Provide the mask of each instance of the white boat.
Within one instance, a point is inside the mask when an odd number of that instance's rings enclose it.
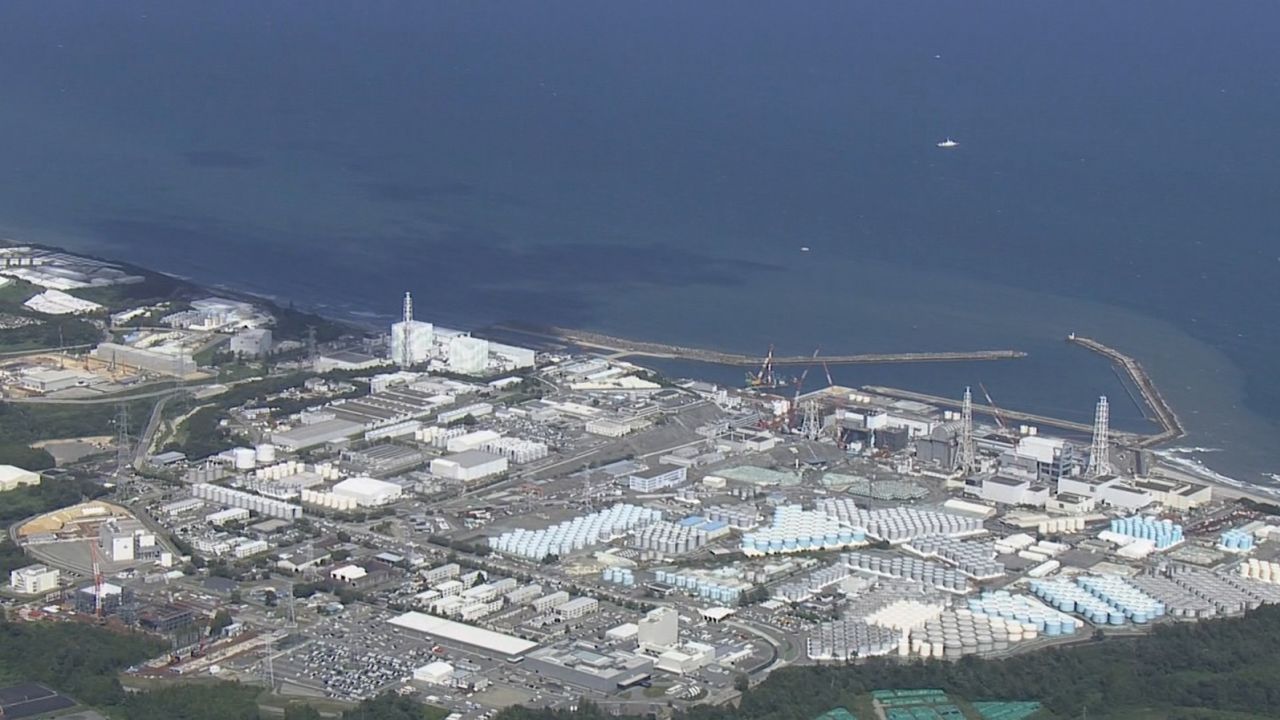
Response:
[[[943,141],[936,143],[936,147],[947,149],[956,147],[960,144],[948,137]]]

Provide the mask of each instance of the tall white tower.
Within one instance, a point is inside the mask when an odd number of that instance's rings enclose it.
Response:
[[[413,315],[413,305],[411,292],[406,291],[404,296],[403,303],[401,330],[401,352],[398,361],[402,369],[407,369],[412,365],[411,348],[411,342]]]
[[[413,320],[413,300],[410,292],[406,292],[403,299],[402,320],[392,325],[391,332],[391,347],[390,358],[404,370],[429,360],[434,338],[434,329],[432,324]]]
[[[972,396],[970,387],[966,387],[963,397],[961,417],[961,425],[959,443],[956,461],[956,469],[966,472],[970,472],[976,468],[976,452],[973,434],[972,405]]]
[[[1095,477],[1113,474],[1109,456],[1109,409],[1107,396],[1100,396],[1095,412],[1092,440],[1086,472],[1088,476]]]

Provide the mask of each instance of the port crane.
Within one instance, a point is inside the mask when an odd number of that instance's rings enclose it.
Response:
[[[772,388],[777,386],[777,381],[774,374],[773,360],[774,354],[774,346],[770,344],[766,357],[759,371],[755,373],[748,372],[746,378],[747,386],[758,388],[763,387]]]
[[[994,402],[983,382],[979,382],[979,387],[983,394],[987,404],[991,408],[993,418],[1001,430],[1007,432],[1009,428],[1005,421],[1001,410]]]
[[[811,364],[804,369],[798,378],[794,381],[794,393],[787,415],[787,428],[790,429],[794,427],[796,414],[799,403],[803,385],[809,372],[813,365]],[[821,349],[820,347],[815,349],[811,359],[816,361]]]

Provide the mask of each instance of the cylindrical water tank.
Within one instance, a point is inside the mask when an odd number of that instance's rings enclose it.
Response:
[[[274,445],[269,443],[263,443],[256,446],[255,451],[256,457],[256,461],[260,464],[266,465],[275,462],[276,453],[276,449]]]
[[[254,450],[246,447],[236,448],[232,452],[234,467],[237,470],[251,470],[255,467],[256,455]]]

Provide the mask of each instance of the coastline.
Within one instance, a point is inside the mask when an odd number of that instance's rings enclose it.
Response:
[[[18,242],[10,232],[12,243],[60,250],[102,260],[167,278],[204,291],[258,302],[279,310],[290,308],[295,312],[308,313],[359,333],[379,333],[383,331],[383,323],[394,320],[393,314],[368,311],[365,306],[307,302],[302,298],[291,297],[287,287],[278,293],[265,293],[258,289],[224,281],[202,282],[185,273],[153,269],[133,260],[117,260],[114,252],[95,242],[90,250],[80,250],[78,242]],[[1183,465],[1203,480],[1229,487],[1250,486],[1271,494],[1273,487],[1280,485],[1268,472],[1270,467],[1260,468],[1256,479],[1250,474],[1237,472],[1230,453],[1192,451],[1184,454],[1180,449],[1163,446],[1162,450],[1178,450]],[[919,368],[892,371],[906,380],[862,380],[840,383],[853,386],[876,384],[926,391],[930,390],[909,378],[953,377],[959,369],[935,366],[922,375]],[[735,387],[740,381],[742,368],[686,362],[685,367],[693,367],[696,372],[678,372],[673,375],[707,380]],[[1205,427],[1197,422],[1198,408],[1192,406],[1181,415],[1189,421],[1187,447],[1219,448],[1219,443],[1204,433]],[[681,325],[664,335],[661,324],[656,324],[653,329],[635,328],[635,336],[658,338],[684,344],[703,336]],[[1172,391],[1180,391],[1180,376],[1165,377],[1168,366],[1158,354],[1151,358],[1151,371],[1163,389],[1167,385]],[[1009,408],[1056,416],[1060,413],[1026,404],[1018,395],[1001,390],[996,399]],[[448,326],[471,330],[479,335],[500,324],[448,320],[448,313],[433,312],[433,320],[446,319]],[[627,335],[625,323],[595,323],[600,329],[587,331],[623,336]],[[742,343],[719,344],[728,337],[721,331],[707,333],[707,346],[732,348]],[[1089,331],[1096,337],[1115,337],[1116,327],[1094,325]],[[858,369],[859,375],[877,376],[885,371],[884,367],[864,366]],[[1185,408],[1180,402],[1186,396],[1183,392],[1170,392],[1170,401],[1175,408]],[[953,395],[954,388],[949,384],[943,393],[933,389],[934,394]],[[1061,346],[1061,335],[1057,335],[1053,345]],[[1141,351],[1128,350],[1144,361]],[[1048,381],[1050,375],[1040,375],[1040,381]],[[831,371],[839,375],[841,369],[833,367]],[[1037,353],[1033,351],[1030,362],[1036,360]],[[1087,422],[1090,418],[1078,417],[1080,421]],[[1018,333],[1010,333],[1010,337],[1019,337]],[[1118,419],[1113,415],[1113,427]],[[965,378],[958,386],[968,383]]]

